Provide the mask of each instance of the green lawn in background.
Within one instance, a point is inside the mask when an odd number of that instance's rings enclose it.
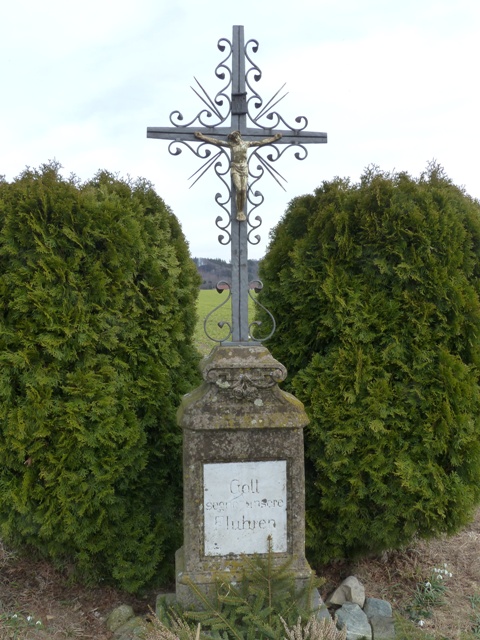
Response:
[[[200,290],[197,305],[198,316],[195,337],[195,343],[202,356],[208,355],[216,343],[212,341],[205,335],[204,328],[204,319],[210,311],[227,299],[228,295],[228,291],[224,291],[220,294],[214,289],[210,290]],[[218,322],[222,321],[231,322],[231,299],[228,302],[211,316],[208,323],[208,330],[211,335],[217,339],[226,339],[229,330],[227,326],[222,329],[218,328]],[[254,319],[254,302],[249,298],[249,318],[251,323]]]

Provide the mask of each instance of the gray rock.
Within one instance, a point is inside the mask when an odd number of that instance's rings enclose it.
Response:
[[[373,636],[373,640],[392,640],[395,636],[395,632],[394,621],[393,617],[382,616],[378,616],[374,615],[369,620],[372,628]]]
[[[342,605],[349,602],[357,604],[362,608],[365,602],[365,589],[362,583],[354,576],[348,576],[327,600],[327,604]]]
[[[320,620],[324,618],[328,619],[331,621],[332,619],[327,607],[324,603],[314,610],[317,619]]]
[[[341,629],[345,626],[347,630],[347,640],[358,640],[361,638],[367,638],[367,640],[372,640],[372,629],[365,614],[358,604],[354,603],[346,603],[336,612],[337,618],[337,626]]]
[[[132,607],[128,605],[123,604],[118,607],[111,612],[106,620],[106,624],[108,629],[113,632],[120,627],[126,623],[129,619],[134,617],[134,612]]]
[[[344,589],[340,586],[335,589],[335,591],[328,596],[326,601],[327,605],[335,605],[340,606],[347,602],[347,595]]]
[[[327,618],[331,620],[331,617],[326,606],[323,601],[319,592],[318,589],[313,589],[311,595],[311,599],[309,609],[316,614],[317,619]]]
[[[388,601],[376,598],[366,598],[364,607],[363,608],[365,613],[369,619],[374,616],[382,616],[392,618],[392,609],[391,605]]]
[[[148,627],[147,621],[141,617],[135,617],[129,619],[126,623],[117,629],[114,633],[115,640],[140,640],[145,637]]]

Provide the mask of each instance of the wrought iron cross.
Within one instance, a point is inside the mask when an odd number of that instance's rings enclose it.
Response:
[[[206,162],[191,177],[198,181],[212,166],[224,185],[227,195],[216,193],[215,200],[226,214],[226,221],[219,215],[214,223],[223,232],[218,239],[221,244],[231,243],[232,284],[220,282],[216,289],[229,288],[229,297],[220,306],[232,299],[232,323],[224,322],[219,325],[230,327],[229,335],[223,340],[216,340],[209,335],[206,326],[209,315],[205,320],[205,332],[215,341],[231,345],[249,345],[262,342],[272,335],[275,325],[273,317],[273,330],[263,339],[252,337],[254,324],[248,322],[248,300],[251,288],[262,289],[261,282],[248,283],[248,243],[257,245],[261,237],[252,233],[261,225],[261,218],[252,212],[263,203],[263,195],[253,188],[266,171],[283,187],[280,180],[285,180],[273,165],[288,148],[295,147],[295,158],[302,160],[308,156],[304,144],[327,143],[327,133],[305,131],[308,121],[303,115],[295,119],[296,126],[291,126],[273,109],[285,96],[278,97],[283,87],[265,104],[252,85],[252,81],[259,82],[262,72],[250,58],[249,51],[257,53],[259,42],[250,39],[245,45],[243,26],[233,26],[232,42],[222,37],[217,44],[219,50],[228,53],[215,70],[216,77],[227,82],[213,100],[195,78],[198,88],[192,88],[206,107],[189,123],[183,125],[183,116],[178,110],[170,114],[171,127],[147,127],[147,137],[171,140],[169,150],[172,155],[180,155],[183,145]],[[252,148],[247,164],[249,181],[244,198],[249,209],[246,216],[240,209],[242,200],[238,175],[243,170],[237,166],[234,147],[235,141]],[[262,148],[268,148],[269,152],[266,158],[261,152]],[[275,145],[287,145],[281,152]],[[213,156],[211,146],[218,150]],[[230,171],[232,175],[230,181],[226,177]]]

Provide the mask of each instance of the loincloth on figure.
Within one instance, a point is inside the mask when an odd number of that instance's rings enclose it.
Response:
[[[231,173],[235,173],[241,177],[249,178],[248,177],[248,165],[245,163],[241,163],[231,162]]]

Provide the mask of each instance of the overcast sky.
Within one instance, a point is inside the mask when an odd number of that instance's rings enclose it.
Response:
[[[283,157],[278,168],[288,181],[285,193],[267,176],[259,186],[266,200],[258,212],[263,217],[262,242],[250,250],[251,257],[262,257],[270,232],[293,197],[311,192],[324,181],[339,175],[357,181],[366,167],[372,163],[387,171],[403,170],[417,177],[433,158],[443,166],[448,176],[471,195],[480,199],[480,1],[472,0],[298,0],[282,4],[281,0],[168,0],[3,0],[0,7],[0,172],[10,181],[27,166],[36,167],[54,158],[63,165],[65,177],[73,173],[85,181],[101,169],[150,180],[180,220],[193,255],[229,258],[229,250],[219,246],[214,221],[220,211],[213,198],[221,186],[216,176],[205,177],[190,190],[188,178],[200,164],[188,150],[175,158],[168,153],[168,142],[146,138],[146,126],[169,126],[169,114],[178,108],[189,121],[203,106],[190,88],[195,75],[212,96],[222,87],[213,72],[222,58],[216,43],[222,36],[231,39],[232,25],[245,25],[245,39],[256,38],[261,45],[254,59],[264,74],[257,87],[261,97],[268,98],[285,82],[288,95],[277,108],[291,123],[298,114],[308,117],[310,130],[328,132],[328,145],[311,145],[306,161]]]

